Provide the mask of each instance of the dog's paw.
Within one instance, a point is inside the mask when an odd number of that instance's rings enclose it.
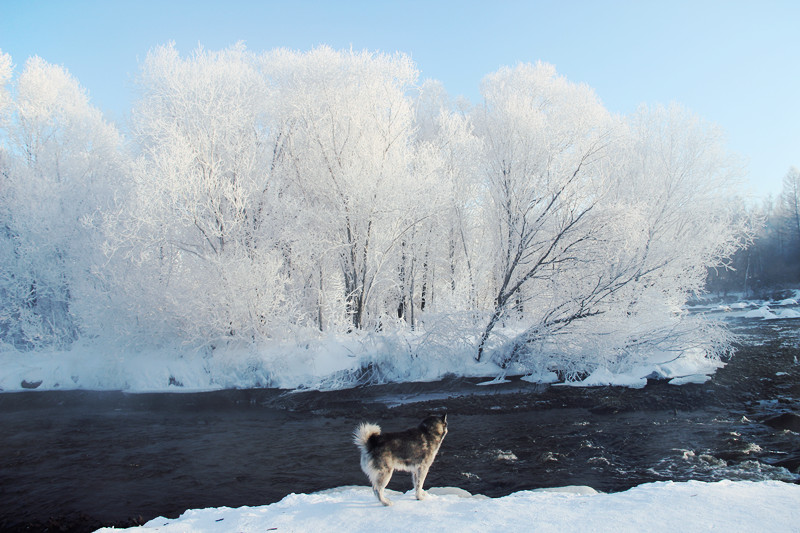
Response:
[[[392,500],[384,499],[380,502],[385,506],[392,506],[393,504]]]
[[[422,500],[426,499],[428,495],[426,491],[423,490],[416,493],[416,499],[421,500]]]

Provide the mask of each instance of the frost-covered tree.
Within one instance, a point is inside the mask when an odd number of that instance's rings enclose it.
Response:
[[[12,100],[8,88],[13,72],[12,58],[9,54],[3,53],[0,49],[0,125],[5,127],[5,121],[12,104]]]
[[[408,56],[317,48],[307,52],[280,50],[255,55],[240,44],[217,52],[200,49],[183,58],[172,44],[151,50],[142,64],[126,157],[118,134],[89,104],[84,90],[63,70],[34,57],[11,85],[11,59],[0,52],[0,337],[18,346],[66,345],[80,335],[123,335],[130,339],[205,347],[283,337],[300,340],[324,332],[367,332],[402,336],[409,355],[444,353],[487,360],[521,372],[557,369],[571,380],[601,366],[620,370],[655,352],[683,353],[694,348],[713,358],[727,348],[725,332],[700,318],[678,312],[689,294],[702,290],[706,269],[723,264],[748,237],[747,220],[729,207],[738,168],[725,152],[718,131],[679,107],[644,107],[627,118],[610,115],[590,88],[567,81],[546,63],[505,68],[484,78],[480,106],[454,105],[438,82],[417,83],[418,71]]]
[[[798,215],[800,202],[800,172],[792,166],[784,177],[781,194],[776,198],[769,195],[757,204],[747,203],[738,207],[740,218],[754,221],[755,230],[751,244],[737,252],[731,262],[730,269],[712,269],[709,273],[707,284],[708,289],[723,294],[734,291],[766,298],[774,295],[776,291],[794,286],[800,279],[800,270],[797,265],[800,260],[800,228]]]
[[[624,214],[617,230],[622,237],[615,255],[628,265],[624,283],[614,295],[610,306],[593,328],[605,338],[601,351],[609,366],[657,352],[679,354],[696,349],[711,359],[727,352],[730,340],[725,330],[704,317],[687,316],[680,310],[688,298],[703,291],[708,268],[724,267],[734,252],[749,241],[753,227],[750,220],[738,214],[736,196],[742,171],[739,162],[726,152],[720,130],[680,107],[673,105],[641,108],[627,119],[626,147],[622,171],[609,198]]]
[[[785,231],[789,240],[800,249],[800,170],[792,166],[784,177],[782,191],[780,197],[780,205]]]
[[[7,130],[13,103],[8,86],[9,86],[13,73],[12,57],[8,54],[4,53],[0,49],[0,179],[4,180],[8,178],[8,170],[7,137]]]
[[[429,173],[426,163],[413,143],[415,127],[412,103],[406,93],[416,80],[417,71],[408,56],[333,51],[325,46],[306,53],[276,51],[268,60],[281,96],[283,115],[281,122],[290,126],[285,157],[287,181],[291,184],[291,194],[299,201],[292,255],[303,261],[312,286],[319,286],[319,302],[334,297],[324,287],[334,287],[342,291],[347,327],[359,329],[378,324],[394,289],[394,269],[398,255],[427,214],[419,210],[426,205],[422,196]]]
[[[496,350],[495,359],[503,365],[547,363],[574,377],[602,364],[612,366],[648,351],[701,347],[712,357],[725,345],[724,334],[701,321],[675,315],[689,293],[701,290],[706,268],[724,261],[741,243],[745,228],[733,223],[728,207],[737,167],[728,160],[716,131],[679,108],[645,108],[625,122],[610,117],[589,88],[564,81],[549,65],[537,64],[502,70],[483,81],[484,105],[480,111],[478,131],[485,145],[486,209],[494,261],[489,289],[495,296],[476,351],[479,360],[497,324],[505,324],[511,337]]]
[[[537,325],[527,333],[539,337],[545,331],[597,313],[590,303],[608,289],[608,281],[588,282],[588,287],[579,286],[588,281],[577,276],[566,286],[564,274],[584,270],[583,265],[592,260],[601,241],[602,228],[593,216],[609,188],[608,152],[614,123],[590,88],[571,83],[556,74],[553,66],[541,64],[502,69],[484,80],[482,90],[485,105],[479,110],[479,133],[485,145],[486,204],[485,210],[492,233],[491,255],[495,262],[492,270],[494,295],[488,322],[480,338],[477,355],[479,360],[490,334],[502,317],[512,312],[532,318]]]
[[[121,261],[115,264],[114,281],[122,298],[115,304],[127,309],[130,323],[193,343],[210,344],[220,340],[253,339],[268,336],[270,322],[275,320],[284,300],[281,255],[275,244],[276,227],[282,222],[273,218],[273,203],[277,201],[272,182],[273,160],[281,148],[281,132],[269,128],[266,111],[271,98],[254,56],[238,45],[216,53],[200,49],[183,59],[171,44],[151,51],[142,65],[139,83],[141,94],[132,116],[134,138],[139,152],[132,174],[133,190],[128,204],[120,211],[111,225],[107,253]]]
[[[104,120],[99,111],[91,106],[85,92],[74,78],[61,67],[52,65],[37,57],[31,57],[16,81],[13,101],[6,121],[2,179],[1,250],[3,268],[0,277],[0,334],[5,341],[20,347],[67,344],[77,337],[82,323],[76,308],[88,304],[101,281],[97,276],[97,267],[102,261],[100,250],[99,213],[112,207],[121,175],[120,138],[115,128]],[[0,77],[8,78],[10,59],[7,55],[2,62]]]
[[[417,117],[421,140],[434,150],[438,159],[436,178],[442,200],[435,219],[434,239],[438,244],[433,255],[434,263],[440,272],[435,290],[443,302],[442,309],[472,311],[478,308],[477,283],[476,278],[478,274],[477,263],[483,263],[476,245],[481,226],[480,222],[481,212],[479,204],[481,178],[479,170],[483,145],[474,132],[473,119],[455,108],[439,83],[428,81],[422,87],[417,102]]]

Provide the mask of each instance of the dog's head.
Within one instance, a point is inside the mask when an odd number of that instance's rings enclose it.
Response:
[[[423,420],[420,426],[424,432],[441,439],[448,433],[447,415],[446,413],[442,415],[435,415],[429,416]]]

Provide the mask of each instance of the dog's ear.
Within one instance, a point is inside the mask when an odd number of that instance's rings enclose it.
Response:
[[[442,421],[446,426],[447,422],[447,413],[446,412],[442,415],[441,419]]]

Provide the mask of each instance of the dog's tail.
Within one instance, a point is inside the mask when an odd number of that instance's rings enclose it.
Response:
[[[361,449],[362,453],[368,453],[368,440],[374,435],[381,435],[381,429],[379,425],[368,423],[361,423],[355,430],[353,434],[353,442]]]

